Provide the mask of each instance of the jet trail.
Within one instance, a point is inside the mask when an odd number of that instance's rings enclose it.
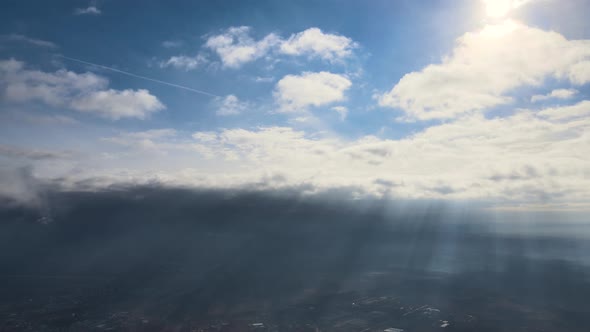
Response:
[[[72,61],[92,66],[108,70],[122,74],[132,77],[146,80],[174,87],[208,96],[213,97],[219,97],[219,96],[208,92],[176,84],[159,80],[152,78],[139,75],[129,72],[110,67],[102,65],[89,62],[74,58],[61,55],[55,55],[58,57]]]

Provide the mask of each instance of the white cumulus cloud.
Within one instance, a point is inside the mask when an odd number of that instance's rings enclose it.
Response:
[[[582,204],[590,205],[590,194],[587,189],[590,184],[590,122],[588,102],[576,106],[586,109],[586,117],[579,113],[572,117],[567,107],[554,111],[569,113],[567,117],[553,118],[544,110],[520,110],[509,116],[490,119],[481,114],[476,114],[427,128],[407,137],[398,139],[384,139],[373,136],[347,139],[317,133],[313,134],[287,127],[274,126],[244,129],[226,129],[196,132],[190,138],[170,140],[168,136],[131,137],[127,134],[125,142],[136,142],[130,148],[167,154],[177,167],[173,170],[159,171],[148,163],[134,170],[137,177],[157,175],[161,179],[176,183],[213,187],[238,187],[259,182],[278,174],[285,180],[278,185],[295,186],[305,184],[318,189],[338,188],[344,186],[380,195],[384,194],[402,198],[447,198],[456,200],[469,199],[493,201],[499,204],[560,204],[564,206]],[[144,160],[154,159],[148,153]]]
[[[250,27],[242,26],[240,27],[232,27],[228,29],[222,34],[209,37],[206,42],[205,46],[215,52],[220,58],[224,67],[233,68],[240,67],[242,64],[253,61],[263,56],[280,42],[280,38],[274,34],[269,34],[260,40],[256,41],[250,36]]]
[[[292,35],[288,38],[284,39],[275,33],[271,33],[258,40],[254,39],[251,35],[252,28],[245,26],[231,27],[220,34],[210,36],[204,46],[218,55],[224,67],[229,68],[237,68],[246,63],[265,57],[273,57],[278,55],[307,56],[313,58],[319,58],[331,62],[341,61],[352,55],[352,50],[358,46],[352,39],[344,36],[322,32],[319,28],[314,27]]]
[[[336,61],[348,57],[352,54],[352,50],[358,46],[350,38],[343,36],[332,34],[327,34],[323,32],[318,28],[310,28],[302,32],[293,35],[288,39],[281,43],[280,52],[284,54],[295,55],[308,55],[312,57],[318,57],[330,61]]]
[[[122,90],[108,89],[108,79],[89,72],[80,74],[62,69],[55,72],[48,72],[26,69],[24,63],[16,60],[0,60],[0,93],[5,101],[18,103],[39,102],[58,108],[64,108],[82,112],[92,113],[107,118],[115,120],[123,118],[134,118],[145,119],[151,114],[166,107],[154,96],[144,89],[134,90],[130,89]]]
[[[351,81],[346,77],[342,75],[321,71],[323,72],[305,72],[300,75],[288,75],[284,77],[277,83],[274,94],[276,100],[279,105],[279,112],[298,112],[305,111],[311,106],[321,106],[340,101],[345,100],[345,93],[352,85]]]
[[[499,105],[510,103],[512,99],[506,94],[513,89],[523,86],[537,86],[542,84],[547,77],[569,80],[573,84],[579,85],[590,82],[590,40],[569,40],[559,33],[530,27],[514,21],[508,20],[501,23],[489,25],[478,31],[467,33],[458,39],[455,48],[451,54],[443,58],[441,63],[429,65],[420,71],[407,74],[388,92],[379,96],[379,105],[403,109],[407,119],[427,120],[432,119],[449,119],[468,112],[487,109]]]
[[[70,106],[74,110],[96,114],[114,120],[118,120],[122,118],[132,118],[145,119],[152,113],[163,109],[164,105],[154,96],[150,94],[148,90],[143,89],[135,90],[129,89],[121,90],[107,89],[109,90],[94,91],[82,96],[78,96],[71,101]]]

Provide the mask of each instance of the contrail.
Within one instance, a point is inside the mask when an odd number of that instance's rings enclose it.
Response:
[[[62,58],[76,62],[92,66],[108,70],[122,74],[132,77],[146,80],[166,85],[197,93],[213,97],[219,97],[219,96],[208,92],[176,84],[159,80],[152,78],[139,75],[129,72],[110,67],[102,65],[89,62],[74,58],[61,55],[55,55],[58,57]]]

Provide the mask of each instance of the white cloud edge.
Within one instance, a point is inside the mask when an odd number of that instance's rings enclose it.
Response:
[[[27,43],[35,46],[47,48],[54,49],[58,48],[58,45],[53,42],[45,40],[30,37],[25,35],[13,33],[14,34],[5,35],[0,37],[0,39],[11,41],[14,41]]]
[[[120,181],[126,177],[145,180],[156,177],[165,183],[216,188],[233,188],[266,181],[264,187],[277,188],[309,185],[320,190],[343,187],[353,187],[373,195],[407,199],[437,199],[493,201],[504,206],[552,205],[569,206],[590,204],[590,193],[586,190],[590,185],[590,135],[590,108],[586,102],[553,109],[552,113],[567,112],[568,107],[586,107],[586,116],[552,118],[544,110],[517,110],[513,115],[490,119],[480,115],[465,117],[447,123],[435,125],[404,138],[396,139],[384,139],[373,136],[366,136],[355,139],[345,139],[327,134],[312,134],[289,127],[271,126],[246,129],[238,128],[195,132],[191,135],[172,129],[163,129],[134,133],[125,133],[103,140],[109,144],[115,144],[127,150],[116,152],[110,147],[105,147],[115,158],[92,163],[103,167],[91,169],[79,176],[93,177],[101,174]],[[167,167],[163,168],[148,161],[166,155]],[[280,181],[271,180],[277,174]]]
[[[531,98],[531,102],[534,103],[541,101],[543,101],[553,99],[569,99],[573,97],[577,94],[579,93],[579,91],[575,89],[554,89],[556,90],[552,90],[550,93],[543,95],[533,95]]]
[[[38,70],[27,69],[24,62],[13,59],[0,60],[0,92],[5,102],[18,103],[40,102],[56,108],[63,108],[80,112],[93,114],[113,120],[128,118],[146,119],[152,114],[167,108],[164,104],[147,90],[143,89],[133,90],[134,89],[117,90],[108,88],[109,83],[107,79],[101,76],[88,72],[81,74],[63,69],[53,72],[46,72]]]
[[[279,55],[296,56],[306,56],[310,58],[318,58],[331,63],[342,62],[353,55],[353,50],[359,47],[352,39],[338,34],[326,33],[316,27],[312,27],[300,32],[292,34],[286,40],[275,33],[270,33],[258,40],[254,39],[251,35],[252,28],[248,26],[229,27],[221,33],[208,36],[203,47],[217,55],[221,62],[223,68],[237,69],[243,65],[261,58],[271,58]],[[174,58],[182,58],[187,62],[191,59],[195,60],[199,55],[194,56],[176,55],[160,63],[165,64],[175,62]],[[199,66],[177,66],[189,70],[195,69]]]
[[[505,20],[498,23],[488,24],[478,31],[467,33],[457,39],[455,49],[439,63],[428,65],[421,70],[404,75],[390,91],[377,95],[379,106],[400,109],[405,115],[399,118],[405,121],[451,119],[470,113],[484,111],[500,105],[506,105],[514,101],[507,93],[521,86],[539,86],[548,77],[564,80],[574,85],[582,85],[590,82],[590,40],[568,40],[559,33],[530,27],[512,20]],[[514,49],[529,51],[513,52]]]
[[[308,111],[312,107],[317,107],[324,106],[343,101],[347,98],[345,92],[351,88],[352,83],[346,75],[338,74],[324,71],[318,72],[304,72],[298,75],[287,75],[277,82],[273,93],[277,106],[278,104],[277,112],[282,113],[300,113]]]

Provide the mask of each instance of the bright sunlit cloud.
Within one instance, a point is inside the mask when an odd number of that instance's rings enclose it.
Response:
[[[512,8],[512,0],[484,0],[486,7],[486,12],[489,17],[498,18],[505,17]]]
[[[526,4],[532,0],[483,0],[484,4],[486,8],[486,13],[488,17],[495,18],[503,18],[507,16],[514,9],[516,9]]]

